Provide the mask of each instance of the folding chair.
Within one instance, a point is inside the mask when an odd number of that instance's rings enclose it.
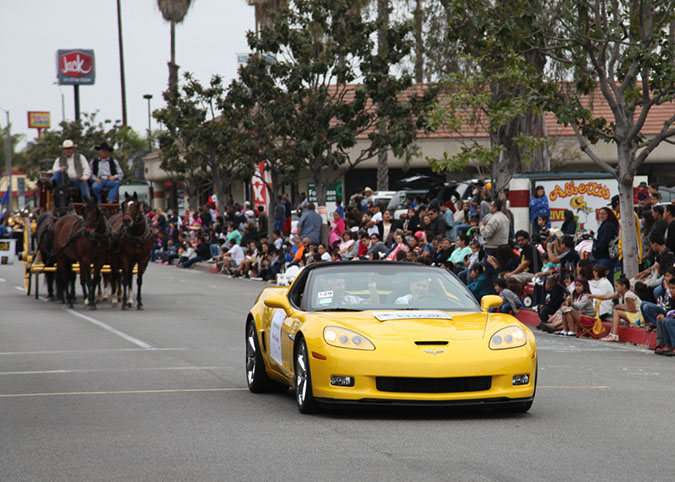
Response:
[[[582,319],[576,326],[576,333],[577,337],[587,335],[593,338],[599,338],[605,334],[605,329],[600,318],[598,314],[600,306],[602,300],[595,300],[593,323],[589,324],[582,323]]]

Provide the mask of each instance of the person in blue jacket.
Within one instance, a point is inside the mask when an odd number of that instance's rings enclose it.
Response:
[[[529,203],[529,215],[532,228],[532,233],[535,234],[539,232],[540,228],[537,222],[537,218],[542,215],[546,216],[548,220],[546,226],[546,227],[551,228],[550,219],[550,210],[547,197],[543,186],[536,186],[534,190],[534,194]]]
[[[595,264],[601,265],[608,268],[608,272],[607,277],[613,285],[616,260],[611,258],[609,254],[609,245],[619,234],[619,223],[612,209],[608,207],[602,207],[598,212],[598,216],[600,223],[596,238],[594,239],[591,253],[591,257],[595,260]]]

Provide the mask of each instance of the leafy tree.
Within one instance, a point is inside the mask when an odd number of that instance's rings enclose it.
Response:
[[[675,135],[675,1],[638,0],[558,0],[551,3],[553,18],[557,19],[554,32],[543,35],[545,46],[532,42],[532,47],[548,57],[572,82],[560,83],[552,95],[554,99],[548,106],[557,116],[560,122],[572,127],[582,151],[598,166],[615,176],[619,183],[622,214],[633,211],[633,181],[637,171],[655,148]],[[636,224],[635,216],[621,216],[623,244],[624,273],[630,278],[637,274],[638,263]],[[674,106],[669,110],[674,114],[666,120],[655,135],[647,136],[642,132],[649,114],[653,108],[664,104]],[[616,144],[617,161],[616,165],[605,162],[589,146],[600,142]],[[611,112],[606,118],[594,111],[586,98],[597,91],[601,93]]]
[[[378,27],[377,21],[366,21],[355,10],[351,0],[294,0],[285,8],[271,14],[269,26],[261,28],[259,34],[249,34],[249,44],[256,56],[273,55],[277,61],[265,64],[262,81],[255,85],[247,85],[255,99],[262,98],[258,108],[267,109],[270,103],[264,102],[268,86],[278,86],[273,110],[269,110],[269,118],[284,118],[288,124],[286,135],[293,157],[301,160],[303,168],[309,171],[314,181],[319,205],[325,205],[326,188],[342,175],[341,168],[351,168],[374,156],[383,148],[390,148],[400,155],[413,144],[418,126],[423,124],[423,118],[414,118],[415,109],[421,110],[425,99],[413,95],[404,101],[399,97],[412,84],[408,75],[390,75],[389,68],[395,66],[409,53],[410,46],[406,39],[408,28],[396,24],[387,31],[387,55],[379,55],[372,42]],[[368,137],[369,144],[354,152],[359,136]]]
[[[40,170],[51,170],[54,161],[62,152],[61,146],[64,140],[71,139],[77,146],[77,152],[83,155],[90,161],[98,156],[95,146],[105,141],[116,149],[111,156],[118,160],[125,174],[125,179],[129,179],[129,158],[138,152],[146,149],[146,143],[132,128],[122,125],[121,121],[97,120],[97,113],[84,113],[79,121],[61,122],[57,130],[45,130],[39,139],[28,143],[23,153],[24,162],[23,169],[30,178],[36,179]]]
[[[473,138],[462,147],[459,155],[441,159],[434,163],[436,169],[455,170],[464,168],[470,163],[487,168],[499,188],[504,187],[514,172],[535,170],[542,171],[550,169],[550,155],[545,138],[543,113],[538,93],[543,87],[545,58],[520,37],[534,36],[536,31],[545,27],[543,19],[532,13],[536,2],[531,2],[528,9],[522,0],[479,1],[455,0],[440,0],[441,17],[434,18],[430,36],[433,40],[429,47],[431,65],[438,69],[437,76],[448,91],[446,101],[437,108],[436,124],[457,131],[467,131],[466,126],[480,127],[489,134],[489,146],[485,147]]]
[[[167,105],[153,114],[166,128],[159,138],[162,161],[161,167],[184,181],[190,200],[190,206],[193,210],[198,207],[200,183],[205,178],[214,185],[218,200],[218,209],[221,215],[224,211],[223,201],[233,182],[252,175],[253,165],[250,159],[244,159],[241,154],[241,139],[244,134],[240,111],[235,108],[236,104],[227,100],[226,93],[221,76],[214,76],[206,88],[188,73],[184,75],[186,82],[175,95],[168,89],[164,94]]]

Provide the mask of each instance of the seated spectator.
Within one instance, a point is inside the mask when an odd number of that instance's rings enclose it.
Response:
[[[535,273],[539,272],[542,265],[539,252],[535,246],[531,243],[529,234],[525,230],[516,231],[516,240],[520,248],[520,262],[517,267],[513,270],[504,274],[506,279],[513,277],[523,285],[527,284],[533,278]]]
[[[233,244],[231,248],[220,256],[217,264],[220,273],[229,275],[232,274],[233,270],[237,268],[245,258],[245,253],[240,244]]]
[[[185,241],[185,247],[180,256],[177,266],[179,268],[183,268],[185,263],[189,260],[197,256],[196,251],[190,241]]]
[[[590,290],[587,279],[582,278],[577,278],[574,283],[574,292],[567,299],[561,308],[563,315],[563,329],[555,334],[566,336],[576,336],[576,324],[580,322],[586,324],[593,324],[595,312],[593,298],[592,300]]]
[[[404,240],[403,235],[397,234],[395,237],[395,245],[386,257],[386,259],[392,261],[397,259],[397,254],[399,251],[403,251],[406,253],[406,257],[410,249]]]
[[[463,232],[457,235],[457,239],[455,244],[455,248],[450,255],[448,259],[450,261],[459,268],[454,271],[458,272],[462,271],[461,268],[463,260],[466,255],[470,255],[474,252],[469,245],[471,241],[469,237]]]
[[[608,335],[600,339],[600,341],[611,342],[619,342],[618,332],[619,326],[622,321],[626,322],[630,325],[634,324],[641,318],[640,309],[641,301],[634,292],[630,290],[630,281],[626,278],[619,278],[616,283],[616,292],[611,294],[603,295],[591,295],[591,298],[602,300],[618,299],[618,303],[614,308],[611,331]]]
[[[381,240],[378,233],[374,233],[370,235],[370,239],[368,249],[366,255],[369,259],[373,260],[377,260],[384,256],[389,250],[385,244]]]
[[[342,235],[343,240],[338,246],[338,253],[342,256],[340,257],[348,258],[348,254],[351,250],[354,244],[353,234],[350,230],[345,230]]]
[[[608,271],[606,267],[601,265],[593,265],[593,278],[589,280],[589,285],[592,295],[610,295],[615,292],[614,288],[606,277]],[[613,305],[611,299],[604,299],[601,303],[598,312],[599,317],[604,320],[612,315]]]
[[[537,224],[539,228],[538,232],[536,233],[538,238],[539,243],[545,246],[549,243],[550,240],[553,235],[551,231],[548,226],[549,222],[548,216],[544,215],[537,216]]]
[[[480,304],[482,297],[491,293],[491,288],[486,273],[484,273],[484,269],[482,264],[477,264],[470,270],[470,277],[473,281],[468,285],[468,289],[472,292]]]
[[[664,275],[663,285],[665,289],[662,296],[657,299],[655,303],[644,301],[641,304],[641,311],[645,324],[649,324],[652,328],[656,329],[657,339],[656,348],[663,348],[664,344],[662,330],[662,326],[657,319],[659,315],[665,315],[671,308],[673,304],[670,294],[669,286],[670,280],[675,278],[675,267],[666,271]]]
[[[663,336],[663,348],[657,348],[655,351],[656,354],[662,355],[670,357],[675,355],[675,303],[672,302],[675,300],[675,278],[671,278],[668,283],[668,287],[671,302],[668,310],[665,315],[660,313],[657,318],[657,322],[661,324]]]
[[[545,282],[546,297],[543,303],[538,306],[538,313],[541,323],[536,328],[552,333],[562,327],[562,315],[559,311],[567,296],[567,292],[563,286],[558,281],[555,277],[548,277]],[[556,313],[558,320],[551,319]],[[558,324],[552,322],[557,320]]]
[[[188,268],[198,262],[203,261],[207,261],[211,258],[211,254],[210,245],[206,239],[202,238],[197,246],[195,251],[195,255],[191,257],[182,263],[180,261],[177,265],[178,268]]]
[[[507,281],[503,278],[497,278],[494,282],[494,288],[497,294],[504,300],[502,305],[498,309],[498,313],[511,313],[515,316],[517,316],[522,306],[520,299],[514,292],[507,287]]]
[[[333,246],[335,242],[340,242],[341,239],[346,228],[345,223],[338,211],[333,211],[333,221],[331,222],[329,236],[329,245]]]

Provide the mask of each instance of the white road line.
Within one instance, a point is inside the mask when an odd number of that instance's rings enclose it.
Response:
[[[106,330],[142,348],[149,350],[155,350],[152,346],[144,342],[122,332],[102,322],[90,317],[77,312],[72,309],[67,309],[68,312]]]
[[[35,351],[13,352],[0,352],[0,356],[31,355],[29,356],[40,355],[67,354],[90,353],[117,352],[137,352],[135,351],[143,352],[148,350],[144,348],[122,348],[120,349],[110,349],[76,350],[55,350]],[[188,348],[154,348],[153,351],[184,351],[189,350]]]
[[[121,369],[72,369],[50,370],[23,371],[5,372],[0,372],[0,376],[17,375],[53,374],[85,373],[106,372],[124,372],[147,371],[182,370],[204,370],[227,369],[231,367],[217,367],[161,367],[143,368]]]
[[[6,279],[2,278],[0,278],[0,282],[6,282]]]
[[[24,290],[25,292],[25,287],[17,286],[15,286],[15,290],[16,289],[23,292]]]

